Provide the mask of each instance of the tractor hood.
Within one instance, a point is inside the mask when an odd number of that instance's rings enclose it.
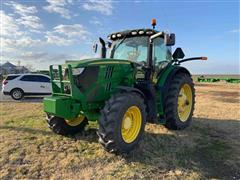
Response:
[[[90,119],[94,119],[91,114],[93,114],[93,111],[104,105],[106,99],[110,99],[111,95],[119,91],[119,87],[127,86],[128,87],[132,87],[135,82],[135,76],[136,70],[135,66],[136,62],[125,60],[96,58],[94,59],[88,59],[76,61],[69,61],[65,63],[67,64],[57,66],[57,69],[50,65],[50,73],[53,90],[51,98],[47,98],[44,100],[45,106],[45,112],[52,114],[56,114],[60,117],[69,119],[69,118],[75,118],[81,108],[83,115]]]
[[[66,66],[69,64],[73,67],[72,68],[82,67],[91,66],[105,65],[109,65],[113,64],[111,65],[124,64],[138,64],[137,62],[129,60],[112,59],[110,58],[94,58],[90,59],[76,60],[71,61],[67,61]]]
[[[72,90],[72,93],[69,90],[69,94],[73,94],[76,92],[82,93],[80,94],[76,93],[76,95],[72,95],[72,98],[87,101],[88,103],[94,101],[101,101],[108,96],[119,86],[133,86],[134,76],[136,72],[134,67],[137,66],[137,62],[126,60],[113,59],[99,58],[94,58],[92,59],[88,59],[76,61],[69,61],[65,63],[67,64],[62,65],[62,69],[60,74],[63,74],[61,79],[66,80],[64,79],[69,79],[72,85],[68,89]],[[71,69],[70,73],[66,70],[70,67]],[[59,91],[54,91],[57,93]]]

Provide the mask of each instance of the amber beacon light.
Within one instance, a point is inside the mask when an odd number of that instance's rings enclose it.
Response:
[[[152,19],[152,22],[151,23],[153,27],[153,29],[155,29],[156,23],[156,19]]]

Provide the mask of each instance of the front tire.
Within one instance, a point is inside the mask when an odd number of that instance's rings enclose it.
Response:
[[[177,130],[185,129],[187,127],[191,124],[194,109],[195,101],[195,91],[193,82],[191,77],[187,74],[183,73],[179,73],[171,80],[170,85],[167,91],[164,102],[164,108],[166,120],[166,124],[165,126],[170,129]]]
[[[13,89],[10,93],[10,94],[12,98],[12,99],[16,100],[20,100],[24,97],[24,93],[22,89],[18,88]]]
[[[114,95],[106,102],[105,106],[101,112],[101,115],[99,121],[99,129],[98,131],[99,141],[108,152],[117,153],[125,153],[129,152],[134,149],[141,139],[144,129],[146,121],[146,108],[143,99],[138,94],[134,93],[121,93]]]
[[[81,116],[73,120],[66,120],[63,118],[58,117],[56,116],[48,115],[47,113],[46,120],[48,124],[50,129],[57,134],[64,135],[73,135],[80,132],[84,130],[85,127],[88,123],[88,119],[87,121],[86,117]]]

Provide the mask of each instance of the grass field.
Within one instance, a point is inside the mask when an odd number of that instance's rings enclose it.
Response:
[[[21,178],[28,179],[99,179],[138,179],[142,178],[151,179],[207,179],[211,178],[224,179],[240,179],[240,98],[239,94],[240,90],[240,85],[220,83],[212,84],[204,83],[206,84],[196,84],[196,107],[193,124],[188,128],[182,131],[170,131],[161,125],[157,125],[147,124],[144,137],[137,149],[127,155],[118,156],[105,152],[98,141],[94,124],[84,132],[75,136],[67,137],[60,136],[53,133],[49,130],[44,120],[46,115],[42,112],[42,103],[31,103],[1,102],[0,120],[0,179],[17,179]]]

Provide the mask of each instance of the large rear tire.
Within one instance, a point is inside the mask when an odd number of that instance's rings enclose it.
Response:
[[[80,132],[84,130],[85,126],[88,124],[88,120],[84,117],[81,116],[73,120],[65,120],[64,118],[56,117],[58,116],[47,115],[46,120],[48,124],[50,129],[57,134],[64,135],[73,135]]]
[[[194,109],[195,101],[195,91],[193,81],[191,77],[187,74],[183,73],[178,73],[172,80],[165,96],[164,103],[164,108],[166,120],[166,124],[165,126],[170,129],[176,130],[180,130],[185,128],[189,126],[191,123]]]
[[[141,139],[144,129],[146,121],[146,108],[143,99],[138,94],[134,93],[121,93],[114,95],[107,101],[106,100],[105,106],[101,112],[101,115],[99,121],[99,129],[98,131],[99,141],[108,152],[117,153],[126,153],[134,149]]]

